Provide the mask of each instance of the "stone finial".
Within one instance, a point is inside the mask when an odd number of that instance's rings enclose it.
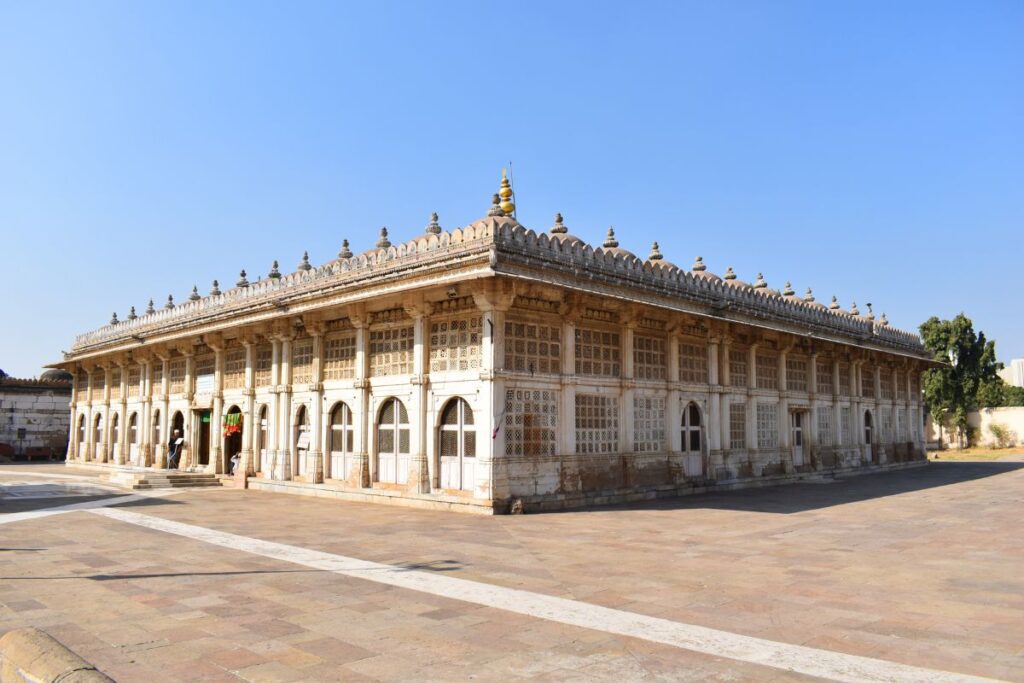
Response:
[[[147,315],[155,313],[155,311],[154,302],[152,298],[150,298],[145,313]]]
[[[835,311],[840,309],[840,306],[838,302],[837,297],[833,294],[829,309]]]
[[[790,282],[786,280],[782,294],[784,296],[793,296],[795,293]]]
[[[385,249],[391,246],[391,242],[388,238],[388,232],[387,228],[382,226],[380,232],[379,238],[375,245],[379,249]]]
[[[487,214],[488,217],[503,217],[505,214],[500,205],[501,201],[500,196],[496,193],[492,195],[492,205]]]
[[[426,227],[425,231],[429,234],[437,235],[441,234],[442,230],[441,226],[439,224],[439,215],[435,212],[431,213],[430,221]]]
[[[504,214],[510,216],[514,214],[516,208],[512,200],[514,194],[507,176],[506,169],[502,169],[502,178],[499,193],[501,200],[500,207]]]
[[[551,228],[549,232],[552,234],[567,234],[569,229],[564,225],[562,216],[560,213],[556,213],[554,218],[555,224]]]
[[[883,326],[888,326],[889,324],[886,314],[883,312],[879,320],[879,324]]]
[[[614,230],[612,226],[609,226],[605,241],[604,241],[602,245],[605,249],[616,248],[620,245],[615,236]]]
[[[195,284],[189,298],[190,301],[197,301],[201,299],[201,295],[198,292],[197,286]]]
[[[307,271],[313,269],[309,261],[308,251],[304,251],[302,259],[297,267],[298,271],[299,270]]]
[[[110,325],[114,325],[118,324],[119,321],[116,312],[113,312],[111,318],[109,322]]]
[[[173,299],[173,295],[169,294],[167,300],[166,304],[164,306],[165,309],[173,309],[175,306]]]
[[[757,278],[753,286],[754,288],[759,289],[767,289],[767,283],[762,273],[759,272],[757,275]]]
[[[277,260],[273,260],[272,267],[268,274],[268,278],[275,279],[281,278],[281,274],[279,270],[279,265]]]
[[[702,256],[697,256],[691,270],[697,272],[701,272],[706,271],[706,266],[703,262]]]
[[[860,314],[859,310],[854,300],[853,302],[851,302],[850,314],[856,316]]]
[[[131,306],[127,318],[129,321],[137,319],[137,315],[134,306]]]
[[[729,266],[726,271],[726,272],[723,276],[725,280],[733,280],[738,279],[732,267]]]
[[[866,304],[868,309],[867,319],[870,320],[874,320],[875,318],[873,311],[872,305],[870,302]]]
[[[249,286],[249,282],[247,279],[246,271],[243,268],[240,272],[239,278],[236,283],[236,287],[245,287]]]
[[[219,288],[219,282],[215,278],[212,282],[212,286],[209,294],[212,296],[217,296],[221,294],[221,290]]]
[[[352,257],[352,253],[349,247],[349,242],[347,239],[343,239],[341,247],[338,254],[338,259],[347,259]]]
[[[814,302],[815,298],[813,295],[812,288],[808,287],[803,298],[804,302]]]
[[[663,256],[660,250],[659,245],[657,241],[653,242],[650,254],[648,260],[657,262],[663,260]]]

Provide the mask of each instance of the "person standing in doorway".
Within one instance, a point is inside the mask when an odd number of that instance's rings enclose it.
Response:
[[[180,430],[175,429],[168,445],[168,469],[177,469],[183,441]]]

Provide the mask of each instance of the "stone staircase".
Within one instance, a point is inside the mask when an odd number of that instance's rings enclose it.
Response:
[[[217,475],[205,473],[196,473],[146,472],[137,474],[123,484],[134,490],[153,489],[207,487],[221,487],[221,482]]]

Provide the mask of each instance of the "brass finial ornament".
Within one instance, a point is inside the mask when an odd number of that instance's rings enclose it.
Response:
[[[110,325],[114,325],[118,324],[119,321],[116,312],[114,312],[113,311],[111,320],[109,322]]]
[[[388,231],[386,227],[382,226],[380,232],[379,238],[375,246],[379,249],[385,249],[391,246],[391,242],[388,238]]]
[[[127,318],[129,321],[137,319],[138,315],[137,317],[136,311],[134,306],[131,306]]]
[[[616,248],[619,246],[619,243],[615,237],[615,233],[613,227],[609,226],[605,241],[604,241],[602,246],[607,249]]]
[[[221,290],[219,288],[219,282],[215,278],[212,282],[212,284],[210,292],[210,296],[218,296],[221,294]]]
[[[247,279],[246,270],[242,269],[238,280],[236,283],[236,287],[246,287],[250,284]]]
[[[341,248],[338,254],[338,258],[343,259],[347,259],[352,257],[352,253],[349,246],[349,242],[347,239],[343,239],[342,243]]]
[[[551,227],[550,232],[552,234],[567,234],[568,230],[564,224],[562,215],[560,213],[556,213],[554,218],[555,224]]]
[[[170,310],[168,309],[173,309],[175,306],[173,299],[173,295],[169,294],[165,305],[164,308]]]
[[[723,277],[726,280],[733,280],[738,279],[732,267],[730,265]]]
[[[840,306],[838,302],[837,297],[833,294],[829,309],[835,311],[840,309]]]
[[[279,265],[277,260],[273,260],[272,267],[268,274],[268,278],[275,279],[281,279],[281,274],[279,270]]]
[[[297,268],[299,270],[307,271],[313,269],[309,261],[308,251],[304,251],[303,256]]]
[[[706,271],[706,266],[703,262],[702,256],[697,256],[691,270],[697,272],[702,272]]]
[[[430,221],[426,227],[426,232],[429,234],[437,235],[441,234],[442,230],[441,226],[439,224],[439,217],[436,212],[432,212],[430,217]]]
[[[513,216],[516,208],[512,200],[514,195],[510,182],[507,176],[507,171],[503,167],[502,172],[502,178],[499,193],[501,200],[500,207],[506,216]]]
[[[768,285],[762,273],[759,272],[757,275],[757,278],[753,287],[756,289],[766,289]]]
[[[790,282],[786,281],[785,283],[783,293],[782,291],[783,296],[791,296],[795,295],[795,293]]]
[[[812,289],[808,287],[803,298],[805,302],[815,302],[815,297],[813,296]]]
[[[191,293],[189,297],[189,301],[197,301],[201,299],[201,294],[200,296],[198,292],[197,285],[194,285]]]
[[[492,205],[487,214],[488,217],[501,217],[506,215],[500,206],[501,200],[498,194],[496,193],[492,195]]]
[[[657,262],[663,260],[663,256],[660,250],[659,245],[656,240],[652,245],[651,251],[649,255],[648,260]]]
[[[154,300],[150,297],[145,313],[147,315],[155,313]]]

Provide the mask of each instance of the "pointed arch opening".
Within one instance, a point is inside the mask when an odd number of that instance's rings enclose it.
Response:
[[[467,401],[461,398],[453,398],[447,402],[441,412],[436,440],[439,476],[439,487],[443,489],[472,490],[475,482],[476,444],[476,432],[473,412]]]
[[[378,413],[376,446],[377,456],[377,480],[382,483],[405,484],[408,480],[410,453],[410,426],[407,410],[403,403],[394,397],[384,401]]]
[[[345,402],[338,402],[333,407],[330,414],[330,430],[328,439],[330,456],[327,472],[324,477],[349,481],[355,474],[356,465],[354,453],[353,413]]]

